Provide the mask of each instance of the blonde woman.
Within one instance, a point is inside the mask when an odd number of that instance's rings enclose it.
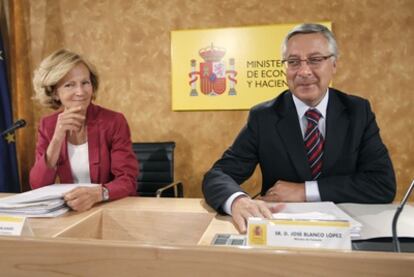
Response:
[[[38,131],[38,138],[36,148],[36,161],[30,172],[30,184],[33,189],[55,183],[58,176],[60,183],[98,183],[99,187],[79,187],[67,193],[64,197],[67,203],[73,210],[80,211],[88,210],[96,203],[104,201],[113,200],[136,194],[137,160],[132,150],[129,127],[125,118],[122,114],[104,108],[92,103],[96,96],[99,83],[97,72],[91,64],[78,54],[63,49],[53,53],[42,61],[34,76],[33,83],[36,94],[35,98],[43,105],[58,111],[41,119]]]

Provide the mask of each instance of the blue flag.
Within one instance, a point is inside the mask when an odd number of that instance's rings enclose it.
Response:
[[[4,136],[0,137],[0,192],[20,192],[20,188],[16,155],[15,134],[9,133]],[[2,37],[0,33],[0,133],[11,126],[13,123],[12,111],[10,94],[8,84],[6,65],[6,59],[3,46]]]

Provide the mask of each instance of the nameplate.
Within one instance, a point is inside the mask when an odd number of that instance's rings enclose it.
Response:
[[[0,235],[9,236],[34,235],[33,234],[31,230],[26,221],[26,217],[0,215]]]
[[[337,249],[351,250],[350,227],[350,222],[343,220],[307,220],[273,219],[251,218],[248,221],[247,245],[264,247],[268,246],[279,247],[310,248]]]

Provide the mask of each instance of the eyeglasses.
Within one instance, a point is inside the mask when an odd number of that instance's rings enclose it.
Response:
[[[286,67],[287,68],[291,70],[297,70],[301,67],[302,63],[303,62],[307,62],[306,63],[310,68],[315,69],[319,67],[326,60],[334,56],[333,54],[329,54],[331,55],[323,56],[315,56],[304,59],[291,58],[284,60],[282,60],[282,62]]]

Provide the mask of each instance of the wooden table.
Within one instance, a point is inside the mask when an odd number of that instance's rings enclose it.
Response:
[[[215,233],[237,233],[229,217],[217,215],[202,199],[182,199],[129,197],[124,199],[99,205],[87,212],[81,213],[72,212],[57,218],[32,218],[28,221],[34,233],[34,237],[0,237],[0,276],[227,276],[338,276],[414,276],[414,254],[404,253],[394,253],[289,249],[256,249],[245,247],[210,246]]]

